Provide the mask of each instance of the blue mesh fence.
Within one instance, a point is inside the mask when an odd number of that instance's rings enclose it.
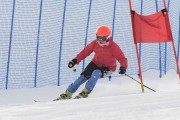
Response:
[[[89,56],[76,67],[77,72],[75,72],[67,67],[68,62],[76,56],[76,54],[95,38],[95,32],[98,26],[103,25],[108,25],[112,30],[112,35],[115,41],[122,49],[128,59],[128,66],[127,74],[138,74],[138,67],[135,48],[133,40],[129,5],[128,0],[84,0],[80,1],[76,0],[62,0],[58,1],[52,0],[5,0],[0,0],[0,89],[7,89],[37,87],[48,85],[61,85],[72,82],[77,78],[84,68],[91,60],[94,54]],[[173,51],[171,43],[154,43],[152,44],[139,44],[142,71],[146,71],[150,69],[156,69],[160,71],[160,76],[164,74],[169,70],[172,69],[176,70],[176,65]],[[176,0],[166,0],[167,6],[169,13],[171,26],[176,49],[179,58],[180,24],[180,1]],[[154,13],[164,8],[163,0],[132,0],[132,8],[140,14],[147,15]],[[117,71],[111,76],[118,76]]]

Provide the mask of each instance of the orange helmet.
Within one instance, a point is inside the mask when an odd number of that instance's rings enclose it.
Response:
[[[109,27],[107,26],[101,26],[97,28],[96,33],[97,36],[109,36],[111,33],[111,31]]]

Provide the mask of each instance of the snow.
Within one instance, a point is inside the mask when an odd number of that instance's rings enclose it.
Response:
[[[180,89],[179,78],[173,69],[161,78],[159,78],[159,72],[154,70],[149,70],[143,74],[144,84],[158,92],[154,92],[145,88],[145,92],[142,94],[140,85],[127,76],[119,77],[113,77],[111,81],[106,78],[100,79],[97,84],[95,88],[87,99],[76,99],[54,102],[50,101],[60,95],[60,93],[64,92],[68,84],[59,87],[55,86],[49,86],[37,88],[22,89],[10,90],[0,90],[0,120],[60,120],[180,120]],[[84,85],[82,85],[74,95],[76,95],[83,89]],[[133,75],[131,76],[138,80],[139,80],[137,76]],[[43,102],[34,102],[34,100],[39,100]]]

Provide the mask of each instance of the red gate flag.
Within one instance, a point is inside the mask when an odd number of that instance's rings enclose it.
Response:
[[[134,11],[132,12],[133,16],[133,28],[135,40],[135,44],[138,43],[146,43],[163,42],[168,42],[173,40],[171,31],[169,19],[167,11],[164,9],[156,13],[151,15],[145,16],[140,15]]]

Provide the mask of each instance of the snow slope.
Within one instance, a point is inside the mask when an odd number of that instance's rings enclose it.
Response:
[[[160,79],[158,76],[158,71],[152,70],[143,74],[144,80],[144,84],[151,88],[156,90],[158,92],[153,92],[145,88],[145,93],[142,93],[141,90],[140,85],[129,78],[125,76],[118,78],[112,78],[112,81],[107,81],[109,80],[105,78],[99,80],[96,87],[87,99],[71,100],[62,101],[54,102],[50,101],[56,97],[65,90],[68,85],[57,87],[48,86],[39,88],[24,89],[12,90],[6,90],[0,91],[0,120],[59,120],[180,120],[180,87],[178,75],[176,74],[174,70],[168,72],[168,74]],[[81,90],[84,87],[82,86],[74,96],[78,94]],[[33,102],[34,99],[42,101],[43,102]],[[135,78],[138,80],[137,76],[132,76]]]

